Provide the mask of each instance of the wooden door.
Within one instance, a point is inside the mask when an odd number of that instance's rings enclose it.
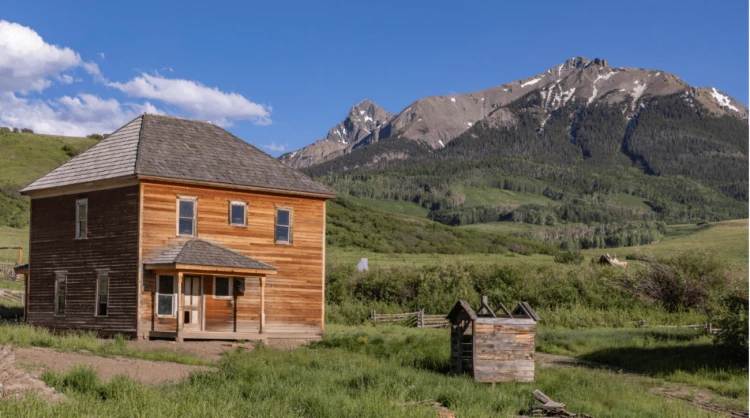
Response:
[[[184,322],[183,329],[188,330],[201,331],[202,288],[203,282],[200,276],[185,276],[183,280],[184,310]]]

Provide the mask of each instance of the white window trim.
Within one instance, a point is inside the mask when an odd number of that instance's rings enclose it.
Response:
[[[177,297],[175,292],[177,285],[176,280],[177,280],[176,276],[172,275],[157,275],[156,283],[154,311],[157,317],[170,318],[176,318],[176,313]],[[159,314],[158,304],[159,302],[159,287],[160,281],[162,276],[167,277],[171,277],[173,282],[173,292],[171,295],[173,296],[172,303],[172,313],[169,315],[163,315]]]
[[[87,239],[88,237],[88,198],[82,199],[76,199],[75,223],[75,239]],[[85,236],[81,237],[78,233],[79,229],[79,221],[80,223],[79,214],[79,209],[82,204],[85,204],[86,208],[86,225]]]
[[[96,272],[96,284],[95,303],[94,316],[99,317],[107,317],[109,312],[110,286],[110,278],[108,269],[97,269]],[[107,298],[106,302],[107,308],[107,314],[103,315],[98,315],[99,309],[98,311],[99,305],[99,284],[100,286],[99,276],[102,274],[106,274],[107,278],[106,277],[107,283]]]
[[[198,233],[197,229],[198,223],[197,221],[198,217],[197,215],[198,211],[198,197],[194,196],[179,196],[178,194],[176,202],[176,237],[197,237]],[[193,216],[193,234],[190,235],[186,234],[180,234],[179,226],[180,216],[180,201],[191,201],[194,203]]]
[[[220,276],[214,276],[213,278],[212,299],[231,300],[233,297],[233,289],[234,285],[232,277]],[[228,286],[229,290],[229,295],[227,296],[217,296],[216,293],[216,279],[218,278],[225,278],[229,280]]]
[[[67,271],[55,271],[54,292],[54,316],[65,316],[65,312],[59,313],[58,305],[59,301],[58,294],[58,287],[59,289],[58,282],[61,280],[65,280],[65,287],[63,297],[64,295],[66,302],[67,306]]]
[[[248,203],[244,201],[237,201],[233,200],[229,202],[229,225],[232,226],[243,227],[247,227],[248,223]],[[232,222],[232,206],[244,206],[244,223],[240,224]]]
[[[292,206],[282,205],[276,205],[274,212],[275,219],[274,220],[274,229],[273,231],[275,244],[282,245],[293,245],[293,229],[294,209]],[[278,221],[278,210],[285,210],[289,212],[289,223],[288,227],[289,229],[288,240],[286,241],[276,239],[276,228],[279,226]],[[281,226],[286,226],[285,224]]]

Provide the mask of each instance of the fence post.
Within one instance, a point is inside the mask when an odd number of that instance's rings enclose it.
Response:
[[[376,312],[377,311],[373,310],[371,312],[371,321],[374,323],[376,323]]]
[[[423,308],[419,310],[418,315],[418,326],[419,328],[423,328],[424,326],[424,310]]]

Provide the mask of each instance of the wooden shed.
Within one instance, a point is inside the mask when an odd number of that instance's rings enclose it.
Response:
[[[479,309],[475,312],[467,301],[459,300],[447,317],[451,324],[451,372],[455,374],[470,373],[477,381],[490,383],[510,381],[531,382],[535,380],[534,370],[535,346],[535,324],[540,318],[527,302],[522,302],[511,312],[501,303],[497,310],[489,308],[487,296],[483,296]]]

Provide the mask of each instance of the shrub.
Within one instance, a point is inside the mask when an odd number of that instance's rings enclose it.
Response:
[[[103,139],[104,137],[102,135],[94,133],[95,134],[88,135],[87,138],[92,139],[98,140],[98,141]]]
[[[19,133],[19,129],[16,127],[15,126],[12,130],[13,133]]]
[[[32,129],[28,128],[22,128],[21,131],[21,133],[29,133],[33,134],[35,132]]]
[[[75,156],[80,152],[78,151],[69,145],[68,144],[64,144],[62,148],[62,151],[71,158]]]
[[[11,131],[11,129],[7,127],[3,126],[1,127],[0,128],[0,133],[10,133]]]
[[[747,360],[748,351],[749,347],[748,342],[748,311],[749,307],[747,295],[734,294],[727,297],[724,301],[725,310],[716,317],[716,324],[720,327],[722,331],[716,335],[715,342],[725,348],[728,355],[734,358]]]
[[[554,259],[556,263],[569,264],[580,265],[584,258],[583,254],[577,250],[571,251],[561,251],[556,254]]]

